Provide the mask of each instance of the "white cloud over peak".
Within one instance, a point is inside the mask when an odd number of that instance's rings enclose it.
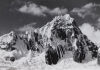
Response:
[[[79,16],[83,18],[85,18],[87,16],[92,16],[90,17],[95,18],[99,16],[100,15],[99,11],[100,13],[100,4],[90,3],[87,4],[80,8],[74,8],[71,12],[75,13]],[[97,11],[98,11],[98,12],[97,13]]]
[[[20,8],[19,9],[20,12],[27,13],[39,16],[40,15],[41,15],[45,16],[44,11],[47,11],[48,10],[47,7],[42,6],[40,7],[35,4],[30,4],[29,6],[25,5]]]
[[[52,15],[64,14],[67,13],[68,10],[66,9],[61,8],[57,7],[58,8],[55,8],[48,12]]]
[[[19,28],[18,30],[21,31],[27,31],[34,30],[34,26],[38,23],[35,22],[25,25],[24,26]]]
[[[91,25],[89,23],[85,23],[81,26],[80,27],[80,28],[83,33],[84,34],[93,42],[100,46],[100,30],[95,30],[95,28]]]
[[[68,10],[65,8],[66,9],[57,7],[53,9],[51,9],[45,6],[34,4],[36,3],[32,3],[28,5],[24,5],[20,8],[17,10],[23,13],[26,13],[38,16],[46,16],[46,14],[55,15],[63,14],[67,13]]]

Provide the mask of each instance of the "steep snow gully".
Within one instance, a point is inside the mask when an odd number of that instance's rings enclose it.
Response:
[[[97,62],[98,46],[97,46],[90,40],[89,40],[87,36],[83,34],[75,21],[74,18],[70,17],[69,13],[65,15],[61,16],[56,16],[52,21],[47,23],[47,24],[40,28],[34,29],[34,28],[24,32],[20,32],[12,31],[11,32],[0,37],[0,70],[81,70],[79,69],[84,70],[99,70],[100,68],[100,67],[97,63]]]

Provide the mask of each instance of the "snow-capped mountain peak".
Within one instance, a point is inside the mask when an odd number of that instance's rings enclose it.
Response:
[[[81,63],[84,59],[85,61],[88,52],[91,51],[92,53],[91,52],[92,57],[97,57],[97,52],[98,48],[97,47],[93,42],[89,40],[87,36],[82,33],[80,29],[76,24],[74,17],[73,19],[69,14],[65,14],[67,15],[56,16],[52,21],[47,23],[47,24],[40,28],[29,30],[25,32],[27,33],[21,34],[17,34],[14,32],[13,31],[0,37],[0,48],[1,48],[0,50],[4,50],[8,52],[8,50],[2,49],[2,47],[8,49],[10,49],[7,47],[9,47],[13,50],[10,50],[11,52],[14,51],[15,56],[14,54],[13,57],[14,57],[13,60],[15,57],[17,61],[19,58],[27,56],[26,54],[27,54],[30,49],[33,53],[33,55],[42,54],[40,53],[45,52],[45,62],[48,64],[57,64],[58,61],[64,57],[65,57],[67,52],[70,51],[74,53],[73,58],[74,61],[79,62]],[[16,50],[16,53],[15,52]]]
[[[66,28],[73,28],[72,24],[73,25],[74,18],[70,17],[70,16],[71,15],[67,14],[63,16],[61,15],[62,16],[57,16],[50,22],[49,22],[44,26],[40,28],[40,33],[45,36],[47,36],[49,39],[51,35],[51,30],[55,28],[54,27],[65,29]]]
[[[16,36],[14,32],[15,31],[11,31],[11,32],[0,37],[0,47],[2,48],[6,48],[8,46],[6,45],[12,42],[14,42]]]
[[[71,15],[68,14],[64,15],[64,17],[66,20],[68,24],[69,22],[69,24],[73,22],[74,18],[73,18],[69,16]]]

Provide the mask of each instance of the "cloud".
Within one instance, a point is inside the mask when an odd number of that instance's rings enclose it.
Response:
[[[57,7],[53,9],[51,9],[45,6],[34,4],[36,3],[33,3],[29,4],[28,5],[26,4],[24,5],[20,8],[17,10],[23,13],[26,13],[38,16],[46,16],[46,14],[54,15],[63,14],[67,13],[68,10],[66,9]]]
[[[24,26],[19,28],[18,31],[27,31],[34,30],[34,26],[38,23],[33,22],[35,23],[32,23],[25,25]]]
[[[90,3],[87,4],[80,8],[74,8],[71,12],[75,13],[79,16],[83,18],[85,18],[87,16],[92,16],[90,17],[95,18],[99,16],[100,16],[100,4]],[[98,11],[98,12],[97,13],[97,11]]]
[[[84,34],[93,42],[100,46],[100,30],[95,30],[95,28],[91,25],[89,23],[85,23],[81,26],[80,27],[80,28],[83,33]]]
[[[58,7],[56,8],[55,8],[49,11],[50,14],[53,15],[63,14],[67,13],[68,10],[67,9],[63,9]]]

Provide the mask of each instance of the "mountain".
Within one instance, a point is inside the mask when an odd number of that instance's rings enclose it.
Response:
[[[28,31],[26,31],[23,33],[21,33],[11,32],[0,37],[0,52],[5,51],[6,53],[8,52],[12,54],[12,56],[8,55],[3,55],[3,57],[7,60],[13,61],[17,60],[22,57],[25,57],[29,50],[31,50],[35,56],[42,53],[43,52],[45,52],[45,61],[46,63],[51,65],[52,64],[57,64],[59,60],[60,60],[65,57],[68,51],[71,51],[73,53],[73,57],[74,61],[81,63],[85,60],[88,52],[91,52],[92,58],[97,57],[97,52],[98,48],[93,42],[89,40],[87,36],[83,34],[77,25],[74,19],[75,18],[70,17],[70,15],[69,14],[65,14],[67,15],[56,16],[52,21],[47,23],[47,24],[40,28],[32,29],[32,26],[30,30],[28,26]],[[27,29],[26,27],[25,29]]]
[[[60,59],[65,55],[67,51],[73,51],[74,53],[73,57],[76,62],[82,62],[82,60],[85,60],[86,55],[89,51],[93,52],[91,53],[92,57],[97,57],[97,52],[98,48],[97,47],[93,42],[89,40],[87,36],[83,34],[77,25],[73,17],[72,19],[69,14],[67,14],[63,16],[58,16],[54,18],[51,22],[47,23],[46,25],[41,28],[40,27],[40,32],[43,37],[44,40],[43,40],[45,44],[45,47],[49,47],[49,48],[46,52],[46,60],[48,64],[56,64],[58,61]],[[57,61],[53,61],[53,60],[57,60]]]

